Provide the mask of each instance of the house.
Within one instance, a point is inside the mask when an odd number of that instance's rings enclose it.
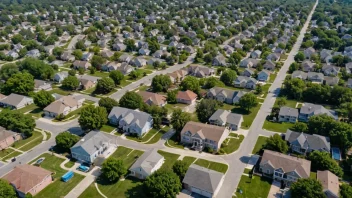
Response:
[[[281,181],[287,185],[290,186],[291,183],[296,181],[301,178],[309,178],[310,174],[311,162],[302,158],[287,155],[277,152],[269,150],[264,150],[263,156],[259,165],[259,171],[263,173],[263,175],[272,178],[272,179]]]
[[[263,70],[259,72],[257,77],[258,81],[262,81],[263,82],[267,81],[270,77],[270,72],[267,70]]]
[[[26,55],[33,58],[39,58],[40,54],[40,51],[37,49],[33,49],[29,51],[28,51]]]
[[[329,76],[337,76],[340,70],[340,68],[335,66],[331,65],[324,64],[322,68],[322,70],[324,74],[324,75]]]
[[[259,59],[262,53],[260,50],[257,50],[253,51],[250,55],[251,58],[255,59]]]
[[[308,72],[307,77],[307,79],[313,82],[313,83],[317,83],[322,84],[324,80],[324,75],[322,73],[312,72]]]
[[[237,87],[245,88],[250,89],[254,89],[256,88],[257,80],[253,78],[244,76],[238,76],[234,82],[234,86]]]
[[[185,125],[180,134],[181,136],[181,143],[187,144],[189,145],[196,150],[202,151],[205,147],[208,147],[216,151],[220,149],[221,145],[225,139],[226,139],[229,134],[229,129],[223,127],[212,125],[206,124],[190,121]]]
[[[128,54],[123,54],[119,57],[119,61],[121,62],[125,62],[129,63],[133,58],[134,57]]]
[[[349,78],[346,84],[347,87],[352,88],[352,78]]]
[[[214,66],[225,66],[227,65],[226,60],[226,58],[221,54],[219,54],[213,59],[212,64]]]
[[[153,149],[143,153],[129,169],[130,173],[130,175],[136,177],[140,179],[144,179],[149,176],[160,168],[163,164],[165,160],[164,157],[157,152],[157,149]]]
[[[167,103],[166,101],[166,97],[162,95],[156,93],[144,91],[139,91],[138,94],[142,96],[144,102],[149,105],[154,105],[162,107],[163,106]]]
[[[156,51],[152,54],[152,57],[156,58],[160,58],[165,54],[166,54],[168,53],[162,50],[158,50]]]
[[[139,136],[142,136],[152,128],[153,124],[153,117],[149,114],[147,113],[120,107],[114,107],[111,111],[108,117],[110,124],[117,125],[119,129],[120,129],[125,132],[129,133],[133,133]]]
[[[266,58],[266,60],[275,61],[276,62],[280,60],[281,54],[279,53],[273,53],[269,54]]]
[[[92,65],[89,63],[90,62],[77,60],[73,62],[73,65],[74,69],[84,68],[82,69],[86,70]]]
[[[168,76],[169,76],[172,83],[178,83],[182,82],[184,78],[185,78],[188,73],[188,71],[181,69],[182,70],[178,70],[174,72],[166,74]]]
[[[26,164],[21,164],[23,165],[19,165],[15,166],[13,170],[6,174],[3,178],[3,179],[7,181],[13,186],[17,193],[19,197],[24,198],[26,194],[30,194],[33,196],[40,192],[42,190],[50,184],[51,184],[53,180],[51,174],[53,173],[49,171],[40,167],[30,165]]]
[[[150,50],[149,49],[141,48],[140,48],[138,52],[140,55],[144,55],[148,56],[150,54]]]
[[[352,62],[350,62],[346,64],[345,67],[347,73],[350,74],[352,73]]]
[[[314,71],[314,69],[316,66],[316,64],[311,62],[310,60],[306,60],[302,62],[301,66],[303,71],[305,72],[309,72]]]
[[[183,49],[186,51],[191,54],[195,53],[195,52],[194,48],[190,46],[187,46]]]
[[[215,74],[215,70],[212,68],[207,67],[198,65],[190,65],[192,66],[188,67],[188,71],[189,75],[190,75],[201,78],[205,77],[212,76]]]
[[[286,132],[285,136],[285,140],[289,143],[290,148],[297,153],[305,155],[313,151],[317,151],[326,152],[330,153],[330,139],[327,137],[321,136],[316,134],[310,135],[312,134],[304,134],[306,133],[292,131],[288,129]]]
[[[122,43],[116,43],[114,44],[113,45],[113,50],[118,51],[125,51],[126,49],[126,45],[125,45]]]
[[[57,83],[61,83],[68,75],[68,72],[66,71],[62,71],[57,73],[54,75],[54,81],[59,82]]]
[[[98,77],[87,75],[81,75],[77,77],[80,82],[80,87],[79,89],[85,90],[89,89],[93,87],[97,84],[98,80],[102,78]]]
[[[329,86],[333,86],[338,85],[339,79],[339,77],[329,76],[325,76],[324,79],[324,84]]]
[[[12,57],[13,59],[17,59],[19,56],[19,54],[14,50],[9,51],[6,55]]]
[[[176,98],[176,99],[178,103],[190,104],[194,104],[197,98],[197,94],[196,94],[192,91],[188,90],[186,91],[178,91]]]
[[[101,70],[106,71],[110,71],[108,72],[112,71],[117,70],[117,68],[121,66],[121,63],[115,61],[113,62],[107,62],[106,64],[102,65]]]
[[[314,48],[310,47],[306,49],[305,48],[304,52],[303,52],[306,59],[310,59],[312,55],[314,55],[316,52]]]
[[[318,169],[317,174],[317,180],[322,184],[324,193],[328,198],[339,198],[339,192],[340,190],[339,185],[340,185],[338,177],[334,174],[329,171],[330,170],[320,171]]]
[[[307,122],[311,116],[318,115],[327,115],[337,120],[338,118],[335,112],[336,111],[325,109],[322,105],[318,105],[310,103],[304,103],[300,110],[298,120],[300,121]]]
[[[253,68],[257,67],[257,66],[259,62],[259,60],[251,58],[245,58],[247,59],[243,59],[240,63],[240,67],[248,68],[255,67]]]
[[[285,107],[281,107],[280,109],[278,118],[279,122],[288,122],[295,123],[297,121],[299,113],[298,114],[298,109],[293,108],[284,106]]]
[[[0,150],[2,150],[6,149],[12,145],[15,142],[21,139],[21,134],[19,133],[14,132],[6,129],[2,127],[0,127]]]
[[[251,77],[254,73],[255,75],[255,69],[246,68],[241,74],[241,76]]]
[[[33,103],[33,99],[29,97],[17,94],[11,93],[10,95],[0,100],[0,105],[4,107],[9,107],[12,109],[19,109],[24,107]]]
[[[213,99],[215,99],[219,101],[224,102],[228,104],[234,104],[238,102],[241,97],[247,93],[248,92],[240,91],[236,91],[224,88],[218,87],[212,87],[207,93],[207,97]]]
[[[53,102],[43,109],[45,115],[51,117],[58,117],[56,116],[61,115],[65,116],[69,114],[71,112],[81,107],[82,107],[83,103],[85,100],[86,99],[82,98],[79,99],[69,95],[70,96],[64,96]]]
[[[220,109],[218,109],[209,119],[209,123],[213,125],[222,126],[226,127],[233,131],[237,131],[241,126],[241,124],[243,121],[243,116],[239,114],[231,113],[231,111]]]
[[[276,64],[270,60],[267,60],[263,66],[263,68],[270,71],[274,71],[276,66]]]
[[[140,57],[138,57],[134,58],[131,62],[131,65],[133,65],[137,67],[142,67],[146,65],[146,60],[144,58]]]
[[[296,71],[294,71],[291,75],[292,78],[298,78],[302,80],[306,80],[308,75],[306,75],[308,74],[302,71],[298,70]]]
[[[189,191],[193,193],[196,193],[202,196],[211,198],[216,196],[220,189],[223,183],[224,179],[224,174],[210,169],[205,168],[195,164],[191,164],[188,169],[182,182],[185,188]]]
[[[96,131],[92,131],[87,134],[70,149],[72,158],[73,158],[82,163],[86,163],[90,164],[94,163],[95,159],[100,155],[101,155],[109,148],[110,144],[111,138],[107,136],[102,132]]]
[[[71,61],[71,62],[75,61],[75,56],[72,55],[71,52],[65,52],[60,56],[61,60],[66,61]]]
[[[90,61],[94,55],[95,54],[91,52],[87,52],[83,54],[82,59],[84,61]]]
[[[108,59],[112,57],[114,54],[115,53],[109,50],[105,50],[101,52],[101,56]]]
[[[34,85],[35,83],[34,89],[35,91],[46,90],[50,90],[52,89],[51,84],[47,82],[42,80],[34,79]]]

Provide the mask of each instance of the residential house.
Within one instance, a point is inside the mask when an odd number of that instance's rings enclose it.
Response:
[[[213,59],[212,64],[214,66],[227,66],[226,59],[222,54],[219,54]]]
[[[314,55],[316,52],[314,48],[310,47],[306,49],[305,48],[304,52],[303,52],[306,59],[310,59],[312,55]]]
[[[226,127],[233,131],[237,131],[240,128],[243,121],[243,116],[239,114],[231,113],[231,111],[220,109],[218,109],[209,119],[209,123],[213,125],[222,126]]]
[[[93,87],[97,84],[98,80],[102,78],[98,77],[87,75],[81,75],[77,77],[80,82],[80,86],[79,89],[85,90],[89,89]]]
[[[28,51],[26,55],[33,58],[39,58],[40,54],[40,51],[37,49],[33,49],[29,51]]]
[[[50,184],[51,184],[53,180],[52,176],[52,172],[49,171],[40,167],[30,165],[26,164],[25,164],[16,165],[13,170],[12,170],[3,177],[3,179],[7,181],[13,186],[16,191],[18,196],[22,198],[23,198],[28,194],[32,194],[30,195],[34,196]]]
[[[160,63],[164,63],[165,61],[165,60],[158,58],[151,58],[147,61],[147,65],[155,66],[153,65],[156,64],[157,61],[160,65]]]
[[[308,72],[307,77],[308,80],[314,82],[312,83],[317,83],[322,84],[324,80],[324,75],[322,73],[312,72]]]
[[[257,77],[258,81],[262,81],[263,82],[267,81],[270,77],[270,71],[266,70],[263,70],[259,72]]]
[[[260,57],[262,53],[260,50],[256,50],[254,51],[250,54],[250,56],[251,58],[256,59],[260,59]]]
[[[109,50],[105,50],[101,52],[101,56],[104,58],[108,58],[107,59],[111,58],[114,54],[115,53]]]
[[[72,55],[71,52],[65,52],[60,56],[61,60],[66,61],[71,61],[71,62],[75,61],[75,56]]]
[[[119,57],[119,61],[121,62],[125,62],[129,63],[133,58],[134,57],[128,54],[123,54]]]
[[[346,71],[349,75],[350,74],[352,73],[352,62],[348,62],[350,63],[345,64]]]
[[[194,104],[197,98],[197,94],[196,94],[192,91],[188,90],[186,91],[178,91],[176,98],[176,99],[178,103],[189,104]]]
[[[17,59],[19,56],[19,54],[14,50],[9,51],[6,55],[12,57],[13,59]]]
[[[144,102],[149,105],[163,106],[167,103],[166,101],[166,97],[162,95],[156,93],[144,91],[139,91],[138,94],[142,96]]]
[[[280,58],[281,54],[279,53],[273,53],[269,54],[266,58],[266,60],[275,61],[276,62],[280,60]]]
[[[205,147],[208,147],[216,151],[220,149],[221,145],[226,138],[227,138],[229,134],[229,130],[225,127],[223,127],[212,125],[189,121],[184,127],[180,133],[181,137],[181,143],[187,144],[189,145],[196,150],[202,151]]]
[[[68,95],[70,96],[65,96],[61,97],[55,101],[53,102],[43,109],[45,115],[51,117],[56,117],[60,115],[66,116],[67,115],[71,112],[81,107],[82,107],[83,103],[86,100],[83,98],[78,98]]]
[[[272,179],[281,181],[290,187],[290,184],[296,181],[301,178],[309,178],[310,174],[311,162],[302,158],[287,155],[277,152],[269,150],[264,150],[263,156],[259,165],[259,171],[263,173],[263,175],[272,178]]]
[[[347,87],[352,88],[352,78],[349,78],[346,84]]]
[[[292,131],[288,129],[286,132],[285,136],[285,140],[288,142],[290,147],[292,151],[305,155],[313,151],[317,151],[326,152],[330,153],[330,140],[328,137],[322,136],[316,134],[310,135],[312,134],[304,134],[306,133]]]
[[[224,88],[218,87],[212,87],[207,93],[207,97],[213,99],[215,99],[219,101],[224,102],[228,104],[233,104],[238,103],[240,98],[248,92],[240,91],[236,91]]]
[[[157,152],[157,149],[153,149],[143,153],[129,169],[130,173],[130,175],[136,177],[140,179],[145,179],[160,168],[163,164],[165,160],[164,157]]]
[[[256,88],[257,80],[253,78],[244,76],[238,76],[234,82],[234,86],[237,87],[245,88],[250,89],[254,89]]]
[[[317,170],[317,180],[322,184],[324,193],[328,198],[339,198],[340,184],[338,177],[334,174],[328,170],[322,171]]]
[[[126,45],[122,43],[117,43],[113,44],[113,50],[118,51],[125,51],[126,49]]]
[[[251,77],[254,73],[255,75],[255,69],[246,68],[241,74],[241,76]]]
[[[166,74],[168,76],[169,76],[172,83],[178,83],[182,82],[184,78],[185,78],[188,73],[188,71],[181,69],[182,70],[178,70],[174,72]]]
[[[13,143],[21,139],[21,134],[19,133],[14,132],[6,129],[0,126],[0,150],[4,150],[11,146]]]
[[[338,85],[339,79],[339,77],[331,76],[325,76],[324,79],[324,84],[329,86],[333,86]]]
[[[98,156],[102,155],[109,147],[110,146],[111,138],[107,136],[102,132],[98,131],[92,131],[87,134],[70,149],[72,158],[76,160],[81,163],[85,163],[92,164]]]
[[[190,75],[201,78],[205,77],[212,76],[215,74],[215,70],[212,68],[207,67],[198,65],[190,65],[192,66],[188,67],[188,71],[189,75]]]
[[[86,70],[92,65],[89,63],[90,62],[77,60],[73,62],[73,66],[75,69],[84,68],[82,69]]]
[[[296,71],[294,71],[291,75],[292,78],[298,78],[302,80],[306,80],[308,75],[306,75],[308,74],[302,71],[298,70]]]
[[[240,63],[240,67],[243,67],[248,68],[255,67],[253,68],[257,67],[257,66],[259,62],[259,60],[251,58],[245,58],[247,59],[243,59]]]
[[[82,59],[84,61],[90,61],[94,55],[95,54],[91,52],[87,52],[83,54]]]
[[[118,61],[114,61],[112,62],[108,62],[103,65],[102,64],[101,70],[106,71],[110,71],[108,72],[112,71],[117,70],[117,68],[121,66],[121,63],[117,62]]]
[[[131,65],[133,65],[137,67],[142,67],[146,65],[146,60],[142,57],[138,57],[134,58],[131,62]]]
[[[284,106],[285,107],[281,107],[280,109],[278,118],[279,122],[288,122],[295,123],[297,121],[299,113],[298,114],[298,109],[293,108]]]
[[[167,52],[162,50],[158,50],[156,51],[151,55],[155,58],[160,58],[165,54],[167,54]]]
[[[270,71],[274,71],[276,66],[276,64],[270,60],[267,60],[263,66],[263,68]]]
[[[223,183],[224,179],[224,174],[210,169],[205,168],[195,164],[191,164],[188,169],[186,173],[182,182],[185,188],[186,189],[191,192],[194,193],[198,194],[202,196],[211,198],[216,196],[220,189]]]
[[[12,109],[19,109],[31,104],[33,104],[33,99],[27,96],[25,96],[17,94],[11,93],[10,95],[0,100],[0,105],[4,107],[9,107]]]
[[[149,114],[147,113],[120,107],[114,107],[111,111],[108,117],[110,124],[117,125],[119,129],[120,129],[125,132],[135,134],[139,136],[142,136],[152,128],[153,124],[153,117]]]
[[[68,72],[66,71],[62,71],[57,73],[54,75],[54,81],[59,82],[57,83],[61,83],[68,75]]]
[[[304,103],[300,110],[298,120],[300,121],[307,122],[311,116],[318,115],[327,115],[337,120],[338,118],[335,112],[336,111],[326,109],[326,108],[321,105],[318,105],[310,103]]]
[[[144,55],[148,56],[150,54],[150,50],[145,48],[140,48],[138,52],[140,55]]]
[[[305,72],[309,72],[314,71],[314,70],[316,66],[316,64],[311,62],[310,60],[306,60],[302,62],[301,66],[303,71]]]
[[[331,65],[324,64],[322,68],[322,70],[324,74],[324,75],[329,76],[337,76],[340,70],[340,67],[338,67]]]

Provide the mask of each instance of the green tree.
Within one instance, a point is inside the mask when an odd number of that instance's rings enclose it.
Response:
[[[180,178],[181,181],[184,177],[187,171],[189,166],[186,162],[179,160],[177,160],[174,164],[172,168],[173,172],[177,174]]]
[[[82,108],[78,121],[83,130],[91,130],[100,129],[103,125],[107,123],[108,119],[107,120],[108,115],[106,109],[103,107],[95,107],[91,105]]]
[[[324,198],[326,197],[324,193],[323,192],[323,188],[321,184],[318,180],[311,178],[307,178],[305,179],[299,179],[291,185],[291,192],[292,198]]]
[[[85,48],[86,48],[83,40],[81,40],[77,41],[77,43],[75,45],[75,49],[85,50]]]
[[[163,198],[172,197],[176,197],[179,192],[181,191],[182,187],[182,186],[181,182],[179,178],[174,172],[161,169],[159,169],[151,175],[147,177],[143,184],[145,189],[145,192],[151,197],[165,197]]]
[[[111,71],[109,74],[109,77],[114,81],[115,85],[115,86],[120,85],[121,82],[124,78],[124,76],[122,72],[117,70],[113,70],[115,71]]]
[[[113,80],[112,79],[107,77],[103,77],[103,78],[98,80],[95,91],[98,93],[106,94],[110,92],[115,89],[115,84]]]
[[[62,150],[65,151],[69,152],[71,147],[75,145],[80,139],[80,137],[76,135],[69,133],[71,132],[66,131],[61,133],[55,137],[56,144],[56,148],[57,147]]]
[[[17,63],[18,64],[21,71],[24,70],[28,71],[34,78],[39,79],[47,80],[52,79],[54,75],[54,71],[53,67],[47,64],[43,61],[38,59],[32,58],[26,58],[26,59],[22,61]]]
[[[185,77],[183,81],[182,81],[180,85],[180,89],[184,91],[189,90],[190,90],[196,93],[199,93],[200,85],[199,86],[199,81],[196,77],[190,76],[186,76],[188,77]]]
[[[345,183],[344,182],[341,186],[340,184],[340,192],[341,198],[352,198],[352,186],[349,185]]]
[[[225,85],[232,86],[237,77],[237,73],[235,71],[231,70],[227,69],[229,70],[224,71],[220,77],[220,79]]]
[[[196,111],[199,121],[203,122],[204,123],[208,122],[210,117],[219,109],[219,105],[218,101],[211,99],[204,99],[196,105]]]
[[[49,92],[42,90],[38,92],[34,95],[33,100],[34,98],[34,102],[38,107],[42,108],[45,108],[47,106],[51,103],[54,102],[55,99]]]
[[[326,152],[314,151],[310,153],[308,157],[309,159],[312,163],[312,170],[328,170],[336,175],[340,177],[342,177],[343,173],[343,171],[336,161],[335,161],[330,157],[330,153]]]
[[[116,182],[120,177],[124,176],[127,172],[127,170],[122,160],[119,160],[115,158],[109,158],[103,162],[101,170],[102,174],[101,176],[106,179],[110,182]]]
[[[224,83],[217,78],[215,77],[210,77],[201,79],[202,80],[204,79],[205,80],[203,88],[204,87],[206,89],[210,89],[216,86],[223,87],[224,85]],[[201,82],[199,80],[199,82],[201,86]]]
[[[9,64],[4,64],[0,69],[0,77],[1,79],[6,81],[7,80],[14,74],[15,74],[19,72],[19,69],[17,65],[12,63],[7,63]]]
[[[267,149],[283,153],[287,153],[288,149],[288,146],[285,140],[283,140],[281,136],[277,134],[275,134],[267,139],[266,144],[264,146],[265,149]]]
[[[82,50],[78,49],[77,49],[73,51],[72,53],[73,57],[74,55],[76,60],[81,60],[83,56],[83,54]]]
[[[171,117],[171,121],[170,122],[173,127],[178,133],[181,132],[181,131],[188,121],[189,122],[191,119],[191,117],[189,113],[185,112],[184,113],[181,109],[177,109],[172,113]]]
[[[101,70],[102,65],[105,63],[105,59],[103,57],[96,55],[95,54],[92,58],[91,65],[92,63],[92,66],[98,70]]]
[[[31,115],[24,114],[20,112],[7,109],[5,109],[0,112],[0,126],[1,126],[9,130],[10,130],[21,133],[26,137],[30,137],[32,135],[33,131],[36,126],[35,120],[33,119]]]
[[[71,90],[76,90],[79,86],[80,83],[77,77],[75,76],[70,76],[66,77],[62,82],[62,86],[66,89]]]
[[[151,86],[154,93],[155,92],[167,92],[168,88],[170,87],[172,83],[170,77],[166,75],[156,75],[152,80]]]
[[[306,132],[308,129],[308,127],[306,123],[298,122],[296,122],[292,128],[293,131],[302,132]]]
[[[126,50],[127,52],[131,52],[136,50],[135,41],[136,40],[130,39],[126,39],[125,38],[124,43],[126,46]]]
[[[287,100],[286,97],[280,97],[278,98],[277,99],[277,104],[281,109],[281,107],[286,105],[287,104]]]
[[[3,179],[0,179],[0,197],[3,198],[17,198],[16,192],[12,185],[9,184],[9,182]]]
[[[59,47],[55,47],[53,50],[53,55],[56,55],[54,56],[59,57],[63,54],[64,51],[65,50]]]
[[[170,90],[172,91],[168,91],[167,94],[167,102],[170,104],[176,104],[177,102],[177,96],[178,90]]]
[[[299,52],[295,55],[294,60],[297,62],[301,62],[305,60],[305,54],[304,56],[303,52]]]
[[[246,94],[240,98],[239,103],[239,105],[240,107],[248,112],[249,112],[251,108],[256,107],[258,105],[258,101],[256,95],[255,95],[252,93],[248,93]]]
[[[119,102],[120,106],[123,107],[131,109],[136,109],[141,108],[144,102],[143,103],[143,98],[137,93],[132,91],[130,92],[126,92],[121,98]]]
[[[10,93],[15,93],[23,95],[27,95],[34,90],[34,79],[32,75],[26,72],[22,72],[24,73],[16,73],[14,74],[7,80],[2,88],[2,91],[7,95],[12,94]]]
[[[112,109],[113,107],[118,106],[118,102],[117,101],[113,99],[108,97],[103,97],[105,98],[101,98],[98,103],[99,105],[99,106],[103,107],[107,110],[108,114]]]

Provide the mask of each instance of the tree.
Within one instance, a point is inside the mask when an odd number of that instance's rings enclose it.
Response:
[[[179,192],[181,191],[182,187],[182,186],[181,182],[179,178],[174,172],[166,170],[160,169],[148,177],[147,177],[143,184],[145,189],[145,190],[150,197],[159,197],[161,198],[176,197]]]
[[[62,86],[66,89],[71,90],[76,90],[79,86],[80,83],[77,77],[75,76],[70,76],[66,77],[62,82]]]
[[[281,97],[277,98],[277,104],[280,108],[285,105],[287,104],[287,100],[286,97]]]
[[[199,81],[200,86],[201,85],[201,81],[203,80],[205,81],[204,84],[203,88],[208,89],[212,88],[216,86],[223,87],[224,85],[224,83],[217,78],[212,76],[213,77],[204,78]]]
[[[5,109],[0,112],[0,126],[1,126],[9,130],[10,130],[21,133],[26,137],[30,137],[32,135],[33,131],[36,126],[35,120],[33,119],[31,115],[24,114],[20,112],[16,111],[13,111],[9,109]]]
[[[167,102],[170,104],[176,104],[177,102],[177,96],[178,90],[171,90],[173,91],[168,91],[167,94]]]
[[[248,111],[249,112],[251,108],[256,107],[258,105],[258,101],[256,96],[252,93],[248,93],[246,94],[240,98],[239,102],[239,106],[243,109]]]
[[[105,63],[105,59],[104,58],[100,56],[95,55],[92,57],[92,61],[91,62],[93,67],[97,69],[97,70],[101,70],[102,65]]]
[[[181,131],[188,121],[189,122],[191,119],[191,117],[189,113],[184,112],[183,113],[181,109],[177,109],[172,113],[171,117],[171,121],[170,122],[173,127],[178,133],[181,132]]]
[[[83,40],[81,40],[77,41],[77,43],[75,45],[75,49],[85,50],[85,48],[86,48]]]
[[[26,72],[22,72],[24,73],[16,73],[11,76],[5,83],[2,89],[3,92],[7,95],[12,94],[10,93],[15,93],[23,95],[27,95],[34,90],[34,79],[32,75]]]
[[[143,103],[143,98],[137,93],[132,91],[130,92],[126,92],[121,98],[119,102],[120,106],[123,107],[131,109],[136,109],[141,108]]]
[[[7,80],[14,74],[18,73],[19,71],[19,69],[17,65],[12,63],[7,64],[3,65],[0,69],[0,77],[1,79],[6,81]]]
[[[323,192],[323,188],[321,184],[318,180],[311,178],[307,178],[305,179],[299,179],[291,185],[291,194],[293,198],[324,198],[326,197],[324,193]]]
[[[293,131],[302,132],[306,132],[308,129],[308,127],[306,123],[298,122],[296,122],[292,128]]]
[[[74,55],[76,60],[81,60],[83,56],[83,54],[82,50],[78,49],[76,51],[75,49],[72,53],[73,57]]]
[[[151,85],[153,92],[167,92],[172,83],[170,77],[166,75],[156,75],[152,80],[152,81]]]
[[[220,77],[220,79],[224,84],[230,86],[234,84],[232,83],[236,80],[237,76],[237,73],[235,71],[231,70],[227,69],[229,70],[224,71]]]
[[[277,134],[275,134],[267,139],[266,144],[264,146],[265,149],[267,149],[283,153],[287,153],[288,149],[288,146],[285,140],[283,140],[281,136]]]
[[[66,131],[61,133],[55,137],[56,145],[56,147],[65,151],[69,152],[71,147],[77,143],[80,139],[80,137],[76,135],[69,133],[71,132]]]
[[[136,40],[130,39],[126,39],[125,38],[124,43],[126,46],[126,50],[127,52],[131,52],[136,50],[135,41]]]
[[[116,182],[120,177],[124,176],[127,172],[127,170],[122,160],[119,160],[115,158],[109,158],[103,162],[101,170],[102,174],[101,176],[106,179],[110,182]]]
[[[259,84],[256,86],[255,93],[257,94],[261,94],[263,92],[263,88],[262,88],[261,84]]]
[[[192,92],[198,93],[200,88],[199,81],[196,77],[190,76],[186,76],[188,77],[185,77],[183,81],[182,81],[180,85],[180,89],[184,91],[189,90],[194,91]]]
[[[339,177],[342,177],[343,173],[343,171],[336,161],[335,161],[330,157],[330,153],[326,152],[314,151],[309,154],[308,158],[312,163],[312,170],[328,170],[333,173]]]
[[[63,54],[64,50],[64,49],[59,47],[55,47],[53,50],[53,55],[56,55],[54,56],[59,57]]]
[[[54,102],[55,99],[49,92],[42,90],[38,92],[34,95],[33,100],[34,98],[34,102],[38,107],[42,108],[45,108],[47,106],[51,103]]]
[[[214,114],[217,109],[219,109],[219,105],[218,101],[211,99],[202,99],[201,102],[196,105],[196,111],[199,121],[204,123],[208,122],[209,118]]]
[[[103,78],[98,80],[95,91],[98,93],[106,94],[110,92],[115,89],[115,84],[113,80],[112,79],[107,77],[103,77]]]
[[[54,75],[54,71],[53,67],[47,64],[43,61],[38,59],[32,58],[26,58],[26,59],[22,61],[17,63],[18,64],[21,71],[24,70],[28,71],[34,78],[38,79],[47,80],[52,79]]]
[[[109,74],[109,77],[114,81],[115,85],[115,86],[120,85],[121,81],[124,79],[124,76],[122,72],[118,70],[113,70],[115,71],[111,71]]]
[[[296,62],[300,62],[304,61],[305,57],[306,56],[302,53],[304,52],[299,52],[295,55],[294,59]]]
[[[83,130],[89,130],[100,129],[103,125],[107,123],[108,119],[107,120],[108,115],[106,109],[103,107],[95,107],[91,105],[88,106],[83,108],[82,109],[78,121]]]
[[[17,198],[16,192],[13,187],[13,186],[9,184],[9,182],[3,179],[0,179],[0,197],[3,198]]]
[[[177,174],[180,178],[181,181],[184,177],[187,171],[189,166],[185,161],[177,160],[173,166],[172,168],[173,172]]]
[[[294,62],[290,65],[289,69],[289,73],[294,73],[292,72],[296,71],[300,69],[300,64],[296,63],[298,62]]]
[[[349,185],[345,183],[344,182],[341,186],[340,184],[340,192],[341,198],[352,198],[352,186]]]
[[[108,97],[103,97],[105,98],[101,98],[98,103],[99,103],[99,106],[103,107],[107,110],[108,114],[112,109],[113,107],[118,106],[118,102],[117,101],[113,99]]]

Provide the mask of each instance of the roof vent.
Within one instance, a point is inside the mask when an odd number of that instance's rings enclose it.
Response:
[[[86,140],[83,138],[80,140],[83,142]]]

